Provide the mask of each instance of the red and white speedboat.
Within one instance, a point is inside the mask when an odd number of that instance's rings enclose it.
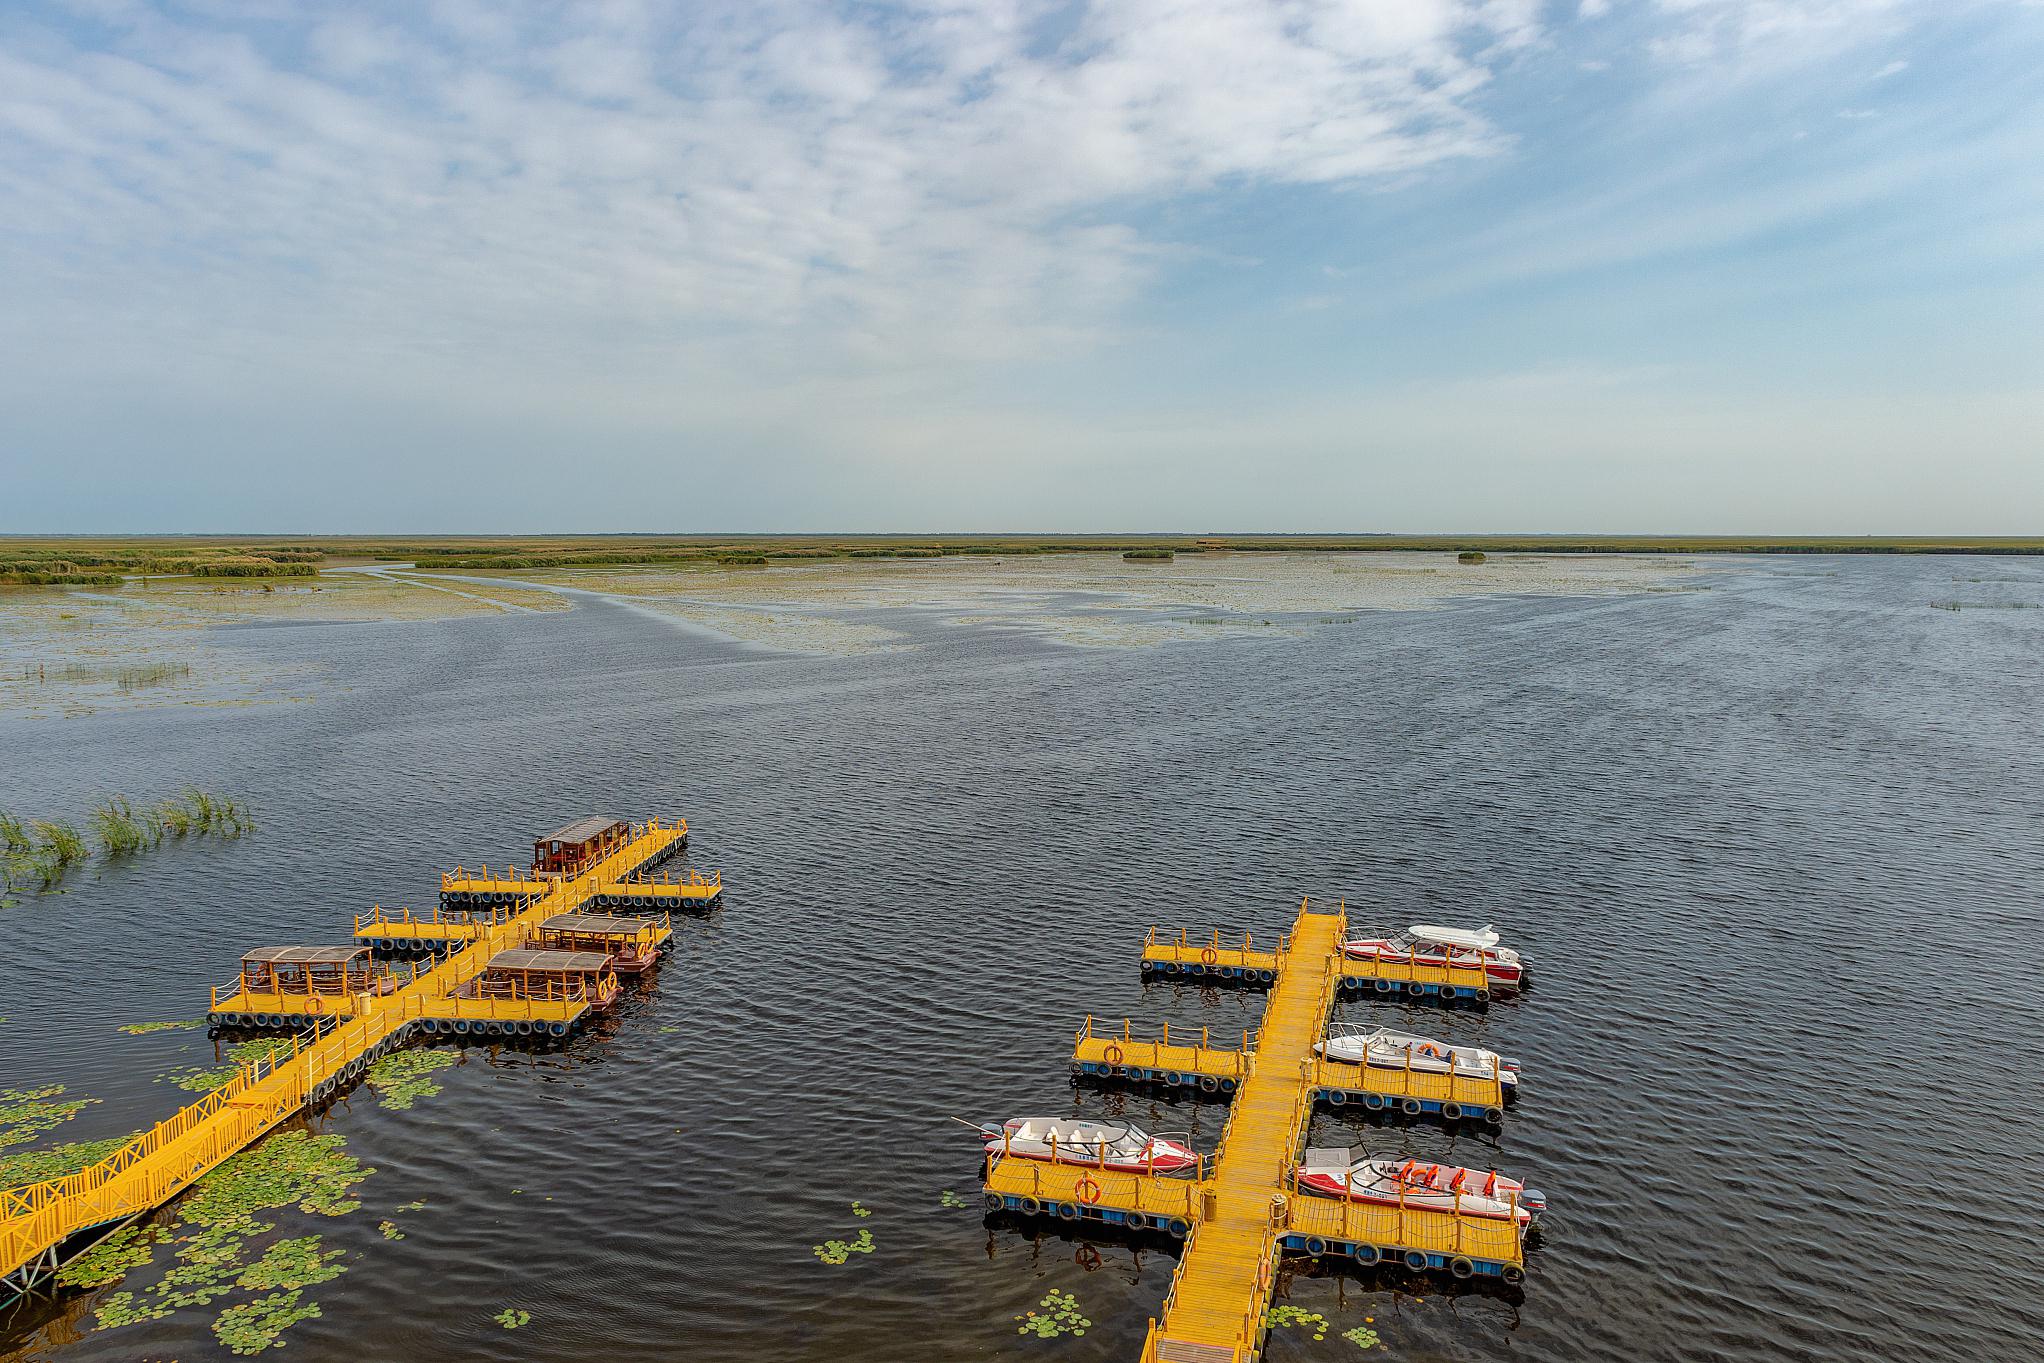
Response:
[[[1112,1171],[1174,1173],[1198,1168],[1198,1153],[1184,1143],[1151,1135],[1127,1122],[1039,1117],[1014,1118],[999,1126],[989,1124],[980,1128],[987,1153],[1097,1167]]]
[[[1483,1048],[1453,1045],[1436,1039],[1379,1028],[1367,1029],[1350,1027],[1340,1031],[1315,1044],[1315,1049],[1328,1059],[1391,1069],[1409,1069],[1426,1073],[1447,1073],[1452,1064],[1454,1074],[1486,1080],[1495,1076],[1506,1094],[1515,1091],[1519,1080],[1518,1061]]]
[[[1448,1212],[1531,1224],[1547,1207],[1544,1195],[1501,1173],[1410,1159],[1354,1157],[1354,1150],[1308,1151],[1307,1162],[1298,1168],[1298,1185],[1304,1191],[1371,1204]]]
[[[1474,931],[1431,925],[1415,925],[1391,937],[1356,939],[1344,943],[1343,950],[1350,958],[1406,964],[1483,967],[1491,989],[1510,990],[1524,986],[1527,967],[1517,951],[1499,945],[1500,937],[1493,926]]]

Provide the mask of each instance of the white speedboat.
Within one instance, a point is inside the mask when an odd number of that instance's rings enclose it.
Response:
[[[1315,1044],[1315,1049],[1328,1059],[1391,1069],[1409,1069],[1429,1073],[1447,1073],[1451,1066],[1457,1075],[1481,1079],[1497,1078],[1504,1091],[1515,1091],[1519,1078],[1517,1061],[1483,1048],[1453,1045],[1440,1040],[1383,1029],[1351,1028]]]
[[[1195,1151],[1179,1141],[1153,1136],[1128,1122],[1022,1116],[998,1125],[989,1124],[979,1127],[987,1153],[1092,1166],[1114,1171],[1172,1173],[1198,1168],[1199,1158]]]
[[[1389,963],[1483,968],[1491,989],[1510,990],[1524,987],[1527,966],[1517,951],[1500,945],[1500,938],[1494,926],[1475,931],[1431,925],[1412,925],[1402,932],[1390,936],[1349,940],[1342,948],[1350,958],[1381,961]]]
[[[1298,1168],[1298,1185],[1304,1191],[1376,1205],[1446,1212],[1531,1224],[1547,1208],[1544,1195],[1501,1173],[1410,1159],[1354,1157],[1356,1151],[1308,1151],[1307,1162]],[[1332,1162],[1335,1156],[1347,1162]]]

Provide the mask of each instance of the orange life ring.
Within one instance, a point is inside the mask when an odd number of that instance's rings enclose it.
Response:
[[[1097,1202],[1101,1194],[1101,1189],[1098,1183],[1089,1177],[1081,1177],[1076,1184],[1074,1190],[1075,1195],[1083,1204],[1092,1205]]]
[[[1212,965],[1217,962],[1217,951],[1211,947],[1201,949],[1200,958],[1203,964]]]
[[[320,1013],[322,1009],[322,1005],[318,996],[314,995],[309,997],[306,1005],[307,1013],[316,1014]]]
[[[1103,1054],[1104,1061],[1109,1064],[1118,1064],[1122,1062],[1124,1055],[1122,1048],[1116,1043],[1110,1042],[1104,1047]]]

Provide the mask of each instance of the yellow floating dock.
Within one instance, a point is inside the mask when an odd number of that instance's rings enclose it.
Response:
[[[1139,1036],[1130,1021],[1102,1030],[1090,1015],[1075,1037],[1072,1072],[1080,1078],[1145,1083],[1224,1097],[1234,1094],[1247,1074],[1257,1034],[1244,1031],[1238,1044],[1228,1045],[1203,1030],[1174,1037],[1168,1025],[1155,1037]],[[1408,1116],[1432,1115],[1455,1121],[1470,1118],[1496,1123],[1503,1121],[1505,1094],[1500,1077],[1414,1068],[1408,1055],[1401,1066],[1367,1066],[1311,1055],[1308,1082],[1317,1099],[1336,1109],[1352,1105],[1369,1111],[1398,1112]]]
[[[436,950],[456,942],[466,942],[509,920],[519,911],[507,905],[466,909],[436,908],[425,912],[406,908],[388,909],[378,905],[367,914],[355,915],[354,937],[380,951]]]
[[[458,997],[502,950],[522,947],[531,928],[547,916],[579,910],[598,891],[664,860],[686,835],[685,823],[653,820],[633,828],[625,845],[575,876],[544,881],[542,894],[517,912],[483,928],[463,948],[414,973],[400,989],[357,996],[349,1020],[320,1022],[317,1036],[294,1036],[289,1049],[246,1067],[223,1086],[76,1174],[0,1192],[0,1302],[36,1288],[98,1235],[163,1203],[297,1110],[324,1101],[361,1078],[373,1061],[401,1045],[427,1023],[460,1031],[479,1023],[487,1032],[519,1034],[519,1025],[568,1028],[571,1009],[588,1007],[588,997],[498,999]]]
[[[1089,1017],[1074,1037],[1073,1067],[1080,1076],[1152,1082],[1232,1099],[1232,1111],[1219,1147],[1192,1178],[1100,1171],[1087,1164],[989,1155],[984,1180],[988,1209],[1184,1236],[1184,1250],[1161,1319],[1152,1320],[1141,1363],[1253,1363],[1261,1350],[1278,1262],[1287,1252],[1514,1281],[1523,1278],[1524,1239],[1518,1223],[1446,1209],[1369,1205],[1300,1192],[1295,1176],[1314,1103],[1499,1120],[1504,1098],[1498,1078],[1330,1061],[1316,1053],[1339,990],[1376,978],[1374,964],[1345,958],[1346,914],[1302,903],[1292,930],[1271,943],[1150,932],[1142,956],[1144,974],[1233,979],[1271,988],[1260,1028],[1237,1038],[1169,1030],[1141,1036],[1129,1022],[1102,1029]],[[1449,970],[1423,966],[1414,980],[1444,999],[1475,990]]]
[[[1281,935],[1276,943],[1259,947],[1247,933],[1239,943],[1216,932],[1205,938],[1190,936],[1181,929],[1174,936],[1151,928],[1146,940],[1140,966],[1145,977],[1268,986],[1276,980],[1280,964],[1291,946],[1291,934]],[[1350,958],[1340,953],[1338,960],[1338,987],[1351,991],[1403,997],[1413,1001],[1488,1004],[1492,994],[1483,966]]]

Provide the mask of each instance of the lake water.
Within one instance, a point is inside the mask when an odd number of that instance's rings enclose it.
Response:
[[[351,1216],[274,1215],[281,1235],[321,1233],[349,1271],[305,1291],[323,1313],[288,1330],[291,1359],[1131,1360],[1172,1274],[1171,1254],[982,1222],[974,1140],[947,1117],[1114,1111],[1212,1148],[1226,1109],[1072,1091],[1070,1035],[1085,1014],[1229,1029],[1255,1025],[1259,995],[1141,985],[1135,962],[1147,924],[1281,930],[1303,895],[1346,899],[1357,923],[1499,923],[1537,966],[1538,992],[1478,1015],[1352,1002],[1346,1015],[1479,1042],[1522,1058],[1525,1094],[1497,1136],[1319,1115],[1311,1140],[1500,1167],[1547,1191],[1555,1210],[1519,1293],[1455,1293],[1444,1280],[1297,1272],[1281,1293],[1334,1328],[1274,1332],[1270,1360],[1359,1358],[1340,1332],[1369,1321],[1398,1359],[2030,1359],[2044,1326],[2044,1068],[2035,959],[2044,871],[2044,609],[1986,609],[2044,602],[2044,563],[2018,558],[1808,558],[1730,564],[1694,594],[1480,601],[1254,638],[1146,649],[1077,649],[1014,631],[922,625],[917,648],[839,659],[755,651],[600,600],[557,614],[213,632],[207,643],[303,678],[304,703],[0,721],[0,808],[77,816],[105,790],[152,798],[193,783],[250,797],[261,827],[239,842],[170,845],[0,912],[0,1088],[57,1082],[98,1101],[46,1141],[133,1131],[189,1097],[156,1076],[213,1057],[203,1032],[121,1036],[118,1023],[193,1017],[249,945],[344,941],[351,914],[375,902],[429,904],[443,866],[510,861],[537,830],[586,812],[688,817],[692,866],[725,874],[726,907],[680,925],[670,961],[611,1021],[553,1054],[471,1046],[411,1110],[386,1111],[365,1091],[311,1121],[376,1170]],[[0,1357],[60,1360],[214,1359],[216,1304],[124,1329],[93,1330],[95,1295],[73,1293],[7,1320]],[[1057,1288],[1094,1322],[1084,1337],[1024,1338],[1014,1321]],[[864,1229],[875,1248],[831,1266],[811,1247]],[[533,1318],[513,1332],[491,1319],[509,1305]]]

